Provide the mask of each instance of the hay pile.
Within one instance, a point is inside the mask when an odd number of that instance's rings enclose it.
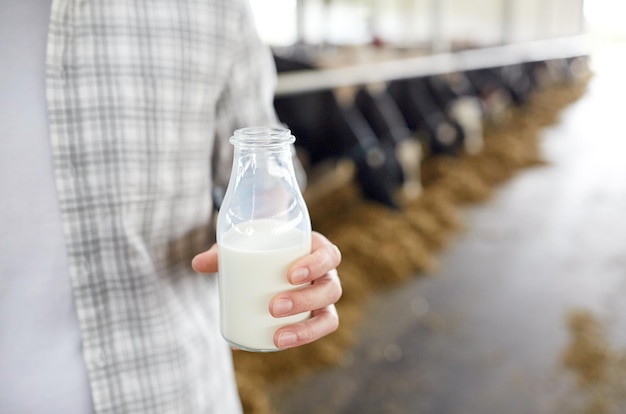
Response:
[[[622,413],[626,404],[626,350],[618,350],[611,347],[606,330],[606,326],[590,311],[579,309],[568,313],[567,320],[570,333],[570,342],[562,355],[563,366],[572,372],[575,378],[575,392],[568,395],[568,399],[563,408],[567,413],[594,414],[617,414]]]
[[[337,305],[341,324],[337,332],[317,342],[300,348],[269,354],[234,352],[234,363],[244,409],[247,414],[274,414],[267,392],[270,386],[276,386],[301,377],[323,367],[340,363],[345,350],[354,344],[353,330],[360,320],[362,307],[368,295],[376,291],[411,278],[436,266],[436,255],[462,226],[459,208],[465,204],[487,200],[495,186],[508,179],[520,169],[542,163],[538,135],[541,129],[556,122],[560,111],[583,94],[587,83],[585,78],[577,82],[552,86],[536,93],[530,103],[523,107],[514,109],[508,122],[501,126],[486,125],[485,146],[482,153],[455,158],[431,157],[421,164],[421,173],[424,190],[420,197],[414,200],[403,200],[400,211],[393,211],[383,206],[365,200],[351,180],[321,196],[307,200],[310,210],[314,228],[329,237],[342,251],[343,261],[339,269],[345,294]]]

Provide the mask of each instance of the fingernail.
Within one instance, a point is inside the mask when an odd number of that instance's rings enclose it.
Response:
[[[306,281],[309,276],[309,269],[304,267],[300,268],[297,268],[292,274],[291,279],[293,284],[298,284],[303,282]]]
[[[279,348],[283,348],[291,346],[296,344],[297,339],[297,335],[293,332],[289,331],[284,331],[286,332],[281,332],[278,337],[278,344],[277,344]]]
[[[276,316],[280,316],[284,315],[288,313],[292,310],[293,306],[293,304],[291,300],[287,299],[279,299],[273,303],[273,314]]]

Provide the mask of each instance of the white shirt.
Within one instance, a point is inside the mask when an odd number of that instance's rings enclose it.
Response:
[[[0,257],[0,412],[27,414],[79,414],[93,412],[86,371],[82,356],[79,326],[72,298],[61,219],[53,175],[51,149],[47,126],[45,91],[45,52],[50,0],[0,0]]]

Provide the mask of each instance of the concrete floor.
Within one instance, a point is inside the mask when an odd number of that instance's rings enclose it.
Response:
[[[465,210],[467,229],[440,257],[441,268],[429,277],[420,277],[376,296],[368,303],[368,320],[359,330],[360,345],[347,354],[345,364],[319,373],[273,395],[280,413],[355,413],[498,414],[569,413],[562,404],[574,393],[559,359],[570,338],[565,317],[572,309],[588,309],[608,323],[613,347],[626,350],[626,240],[626,109],[624,104],[626,64],[615,59],[617,46],[598,48],[593,57],[595,75],[585,96],[563,112],[561,123],[545,130],[542,142],[549,165],[526,170],[501,187],[491,201]],[[618,55],[626,56],[623,44]]]

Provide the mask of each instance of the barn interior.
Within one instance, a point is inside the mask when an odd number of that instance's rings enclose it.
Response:
[[[233,352],[241,396],[246,414],[307,413],[543,414],[622,413],[626,404],[626,288],[626,179],[626,137],[622,124],[626,42],[622,21],[626,8],[619,0],[284,0],[268,2],[251,1],[261,37],[271,46],[278,71],[275,102],[278,117],[295,134],[297,154],[309,177],[304,192],[314,228],[326,234],[342,250],[343,260],[339,270],[344,292],[338,305],[340,329],[329,337],[302,348],[269,354]]]

